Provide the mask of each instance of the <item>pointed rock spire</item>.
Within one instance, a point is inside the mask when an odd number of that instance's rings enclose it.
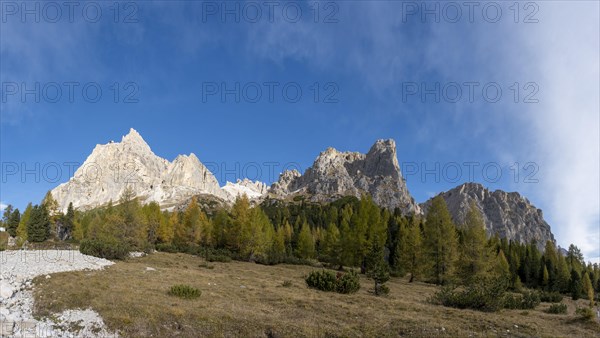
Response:
[[[341,152],[333,148],[329,148],[319,154],[312,166],[303,174],[287,172],[281,175],[279,181],[273,184],[271,190],[273,194],[283,196],[294,194],[305,194],[315,201],[329,201],[344,196],[354,196],[359,197],[363,194],[370,194],[378,205],[392,209],[397,207],[406,213],[420,213],[420,208],[411,196],[401,175],[396,154],[396,146],[394,140],[378,140],[366,155],[356,152]]]

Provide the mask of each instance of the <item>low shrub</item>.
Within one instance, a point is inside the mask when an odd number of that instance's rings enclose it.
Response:
[[[185,299],[194,299],[200,297],[201,293],[202,292],[198,289],[190,286],[189,285],[179,284],[180,285],[175,285],[171,287],[168,293],[170,295]]]
[[[219,262],[226,263],[231,262],[232,258],[229,256],[222,254],[210,254],[206,256],[206,260],[209,262]]]
[[[286,256],[281,259],[280,263],[294,265],[299,265],[314,266],[314,262],[308,259],[299,258],[294,256]]]
[[[324,270],[317,270],[312,272],[305,278],[308,287],[313,288],[324,291],[331,292],[336,290],[336,286],[337,280],[335,272]]]
[[[557,303],[561,302],[563,298],[563,297],[560,293],[556,292],[541,292],[540,295],[540,299],[542,302]]]
[[[284,287],[291,287],[293,285],[292,282],[293,281],[287,280],[283,282],[282,285]]]
[[[540,303],[541,302],[539,293],[538,292],[530,291],[525,291],[524,293],[523,291],[523,296],[521,305],[520,309],[535,309]]]
[[[345,273],[338,272],[337,274],[331,271],[325,270],[312,271],[305,279],[308,287],[329,292],[333,292],[333,291],[344,294],[356,293],[360,288],[360,279],[358,273],[354,271],[352,271]]]
[[[360,278],[357,272],[352,270],[347,273],[343,273],[339,272],[336,276],[337,277],[336,284],[336,292],[344,294],[348,294],[355,293],[360,289]]]
[[[590,308],[588,307],[585,307],[581,308],[577,308],[575,313],[580,317],[578,318],[584,321],[593,321],[595,317],[594,311]]]
[[[551,304],[551,305],[546,311],[547,313],[554,314],[566,314],[567,312],[567,305],[562,303],[558,303],[560,304]]]
[[[160,243],[156,245],[156,250],[159,251],[163,252],[174,253],[178,252],[177,248],[174,246],[170,244],[164,243]]]
[[[515,295],[511,294],[507,294],[503,296],[502,304],[502,308],[509,309],[521,309],[522,295],[519,294]]]
[[[220,262],[227,263],[232,261],[233,253],[225,249],[216,249],[205,247],[200,247],[202,248],[197,248],[194,254],[198,256],[204,257],[208,262]]]
[[[129,248],[127,244],[114,239],[110,240],[90,239],[86,239],[80,242],[79,250],[82,254],[108,259],[113,259],[122,260],[126,259],[129,255]]]
[[[388,295],[390,291],[388,286],[384,284],[379,284],[381,285],[377,285],[376,295],[384,296]]]
[[[456,308],[465,309],[467,308],[476,310],[489,312],[496,311],[502,308],[504,304],[504,297],[507,286],[506,280],[498,278],[481,278],[470,285],[458,288],[451,285],[444,286],[428,300],[432,303]]]
[[[524,310],[529,309],[535,309],[540,303],[540,295],[536,292],[530,291],[526,291],[521,294],[506,294],[503,298],[503,308],[510,309],[520,309]]]
[[[193,244],[177,244],[179,245],[171,244],[161,243],[156,245],[156,250],[159,251],[173,253],[184,253],[199,256],[205,258],[209,262],[231,262],[233,258],[233,254],[229,251],[224,249],[215,249],[203,247]]]

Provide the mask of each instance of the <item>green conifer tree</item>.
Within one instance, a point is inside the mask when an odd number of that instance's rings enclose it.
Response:
[[[340,240],[340,232],[338,228],[335,223],[330,223],[326,231],[325,236],[323,243],[324,251],[324,257],[325,261],[335,265],[341,265],[341,261],[340,257],[341,253]]]
[[[573,269],[571,271],[570,285],[569,287],[572,299],[577,301],[580,297],[581,299],[582,287],[583,289],[582,283],[581,276],[577,270]]]
[[[498,277],[504,280],[508,283],[510,280],[510,271],[509,264],[502,250],[500,250],[497,255],[495,261],[494,274]]]
[[[433,200],[427,215],[424,227],[424,253],[429,267],[426,272],[433,282],[439,284],[443,284],[449,281],[452,277],[457,253],[458,240],[455,226],[453,223],[445,202],[443,198],[438,195]]]
[[[30,242],[42,242],[49,238],[50,234],[50,217],[44,205],[37,205],[32,208],[30,217],[27,223],[27,237]]]
[[[7,232],[11,235],[9,236],[16,237],[17,235],[17,229],[19,225],[21,219],[21,215],[18,208],[13,211],[12,211],[5,222],[6,222]],[[5,211],[5,216],[6,214],[6,209]]]
[[[565,257],[559,253],[557,261],[557,274],[556,291],[563,293],[567,293],[569,290],[570,273],[568,267]]]
[[[314,240],[310,231],[308,223],[304,222],[301,227],[300,232],[298,236],[298,245],[297,252],[299,257],[307,259],[308,258],[313,258],[315,249],[314,244]]]
[[[413,216],[411,223],[402,227],[406,230],[402,231],[403,235],[398,240],[398,247],[396,250],[399,267],[401,272],[410,273],[411,276],[408,282],[412,282],[421,275],[423,263],[423,256],[422,239],[419,219]]]
[[[273,240],[272,252],[271,257],[271,261],[275,263],[282,262],[286,255],[285,231],[285,229],[280,226],[275,233]]]
[[[590,302],[590,307],[594,307],[594,289],[592,285],[591,280],[588,273],[587,272],[583,274],[582,283],[582,288],[583,292],[587,297]]]
[[[385,260],[384,255],[384,250],[383,245],[378,244],[376,240],[372,242],[370,251],[366,258],[366,273],[369,278],[373,279],[374,283],[374,293],[376,296],[383,295],[388,293],[388,288],[384,284],[390,279],[389,266]]]
[[[463,283],[468,284],[487,274],[490,268],[492,253],[487,244],[487,239],[484,220],[479,210],[472,200],[466,218],[465,223],[462,228],[463,233],[459,247],[459,258],[457,262],[457,271],[459,279],[463,281]]]

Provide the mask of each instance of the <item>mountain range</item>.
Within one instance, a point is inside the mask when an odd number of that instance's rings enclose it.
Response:
[[[125,189],[129,188],[142,203],[157,202],[165,209],[173,209],[187,205],[193,196],[207,196],[226,205],[232,204],[238,196],[245,194],[255,205],[267,198],[292,202],[296,196],[302,196],[313,203],[330,202],[345,196],[371,195],[375,203],[391,210],[398,209],[404,214],[426,214],[431,200],[418,204],[410,194],[398,163],[395,140],[377,140],[366,154],[355,152],[342,152],[330,147],[319,154],[312,166],[303,173],[293,170],[281,173],[278,180],[269,187],[262,182],[245,179],[226,183],[222,188],[213,174],[194,154],[177,156],[172,162],[155,155],[139,133],[132,128],[120,141],[97,145],[82,165],[67,182],[60,185],[51,191],[61,210],[66,210],[70,202],[75,208],[86,210],[105,205],[112,201],[116,203]],[[522,242],[536,241],[541,248],[548,240],[555,241],[549,226],[544,220],[542,212],[518,193],[498,190],[492,192],[478,183],[465,183],[442,194],[455,223],[462,224],[472,200],[482,213],[488,234],[498,233],[501,237]]]

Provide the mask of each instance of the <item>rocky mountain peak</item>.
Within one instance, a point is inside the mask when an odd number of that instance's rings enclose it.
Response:
[[[282,197],[290,193],[295,192],[292,190],[293,186],[291,186],[297,178],[301,177],[301,173],[298,170],[294,169],[292,170],[287,170],[280,174],[278,181],[274,182],[270,188],[271,194],[278,197]]]
[[[178,156],[172,163],[155,155],[139,133],[133,127],[127,135],[123,136],[121,142],[112,141],[103,145],[97,145],[92,153],[69,181],[60,185],[51,191],[61,209],[65,210],[71,201],[76,208],[88,209],[107,204],[111,200],[116,202],[127,187],[132,188],[136,196],[145,202],[155,201],[166,207],[172,206],[196,194],[211,194],[221,198],[226,197],[213,174],[206,168],[194,154]]]
[[[399,163],[397,157],[395,140],[389,139],[387,140],[379,140],[374,144],[366,155],[367,161],[371,167],[368,169],[376,175],[391,176],[397,179],[402,179]]]
[[[482,214],[486,225],[486,229],[489,235],[497,234],[501,237],[527,244],[534,239],[541,250],[548,240],[555,242],[549,224],[544,220],[542,210],[537,208],[528,200],[516,192],[507,192],[500,190],[491,191],[478,183],[464,183],[448,191],[441,193],[456,224],[460,225],[464,222],[472,200]],[[431,203],[431,199],[421,205],[426,214]]]
[[[295,194],[307,195],[312,201],[329,201],[344,196],[354,196],[359,197],[363,194],[370,194],[376,203],[381,206],[393,209],[397,207],[406,213],[420,213],[419,206],[410,195],[400,172],[397,158],[395,142],[391,140],[379,140],[371,148],[367,154],[355,152],[341,152],[333,148],[329,148],[321,152],[310,168],[302,175],[297,172],[286,172],[281,175],[278,181],[271,186],[271,193],[277,197],[283,197]]]
[[[391,139],[379,139],[374,143],[369,152],[369,153],[374,152],[388,152],[388,151],[394,154],[396,153],[396,145],[395,140]]]
[[[150,150],[149,146],[142,137],[135,129],[131,128],[128,134],[123,136],[121,142],[122,145],[127,145],[133,147],[139,147],[144,148]],[[110,143],[113,144],[115,143]]]

